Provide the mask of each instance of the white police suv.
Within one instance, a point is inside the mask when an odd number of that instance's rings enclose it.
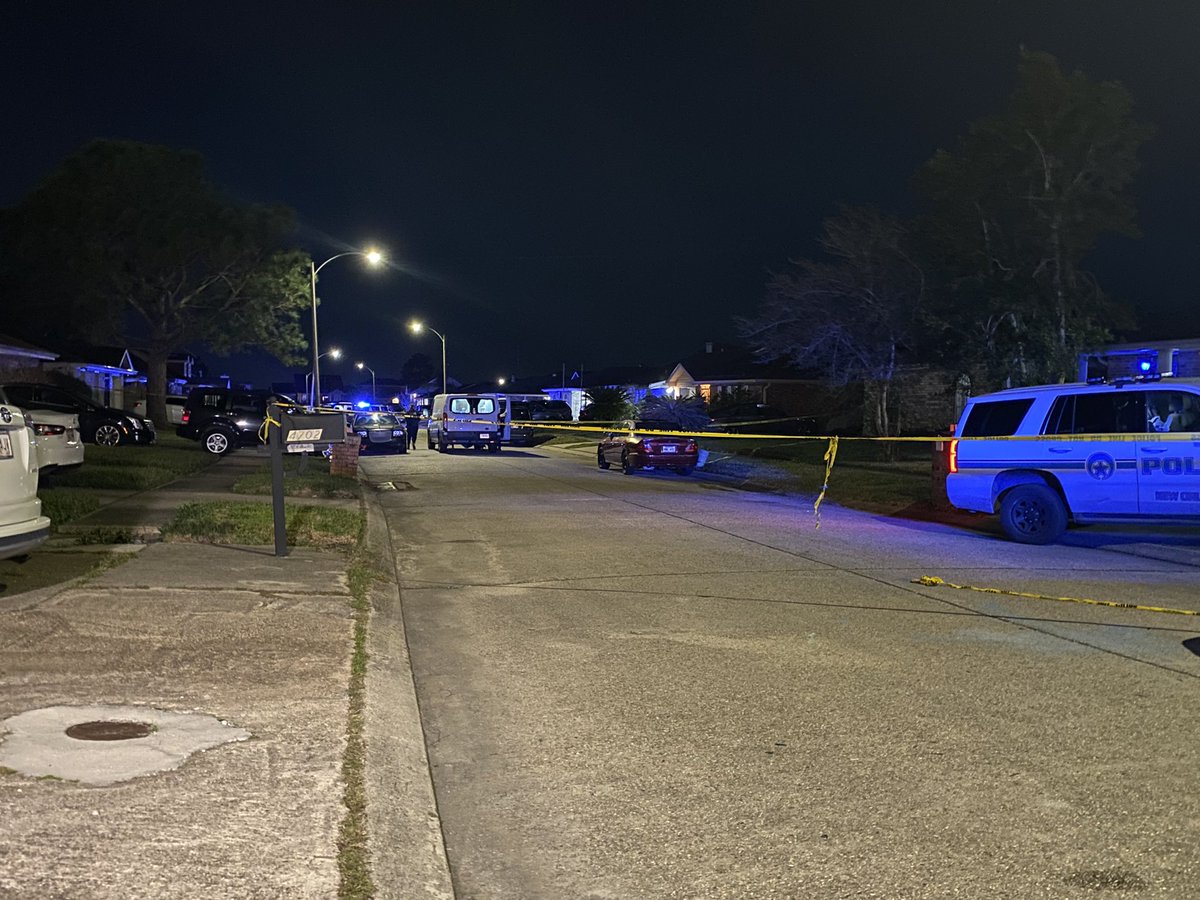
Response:
[[[1005,533],[1013,540],[1033,544],[1047,544],[1059,538],[1069,523],[1125,522],[1200,526],[1200,379],[1166,378],[1151,380],[1127,379],[1104,383],[1057,384],[1007,390],[972,398],[966,405],[951,443],[947,492],[951,505],[966,510],[998,514]]]

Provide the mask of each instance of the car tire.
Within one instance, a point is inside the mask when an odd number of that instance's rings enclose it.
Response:
[[[1050,486],[1042,484],[1021,484],[1006,492],[1001,499],[999,519],[1004,532],[1010,539],[1021,543],[1039,545],[1051,543],[1061,537],[1067,526],[1067,510],[1061,498]]]
[[[112,422],[104,422],[97,426],[93,438],[94,443],[101,446],[118,446],[122,441],[123,437],[121,428],[116,424]]]
[[[224,456],[234,448],[234,442],[231,436],[227,431],[217,428],[213,428],[205,431],[201,438],[202,445],[207,452],[215,456]]]
[[[500,453],[503,446],[499,443],[495,443],[488,446],[488,451],[491,453]]]
[[[605,457],[603,451],[598,449],[597,454],[597,463],[599,468],[603,470],[608,470],[611,465]]]
[[[433,450],[435,447],[432,436],[427,433],[427,449]]]
[[[622,452],[621,461],[621,468],[624,475],[632,475],[635,469],[630,460],[628,450]]]
[[[438,452],[442,453],[446,453],[449,449],[449,445],[443,438],[439,436],[436,448]]]

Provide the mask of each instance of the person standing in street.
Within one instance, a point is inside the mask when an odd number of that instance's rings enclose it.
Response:
[[[404,418],[407,431],[407,441],[409,449],[416,449],[416,443],[421,421],[420,409],[414,405],[405,414]]]

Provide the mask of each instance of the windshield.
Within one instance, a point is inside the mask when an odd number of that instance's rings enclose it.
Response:
[[[355,417],[355,427],[388,426],[399,427],[399,422],[393,414],[378,413],[362,414]]]

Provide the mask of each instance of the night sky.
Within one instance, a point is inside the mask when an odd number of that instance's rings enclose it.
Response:
[[[1123,83],[1134,97],[1137,117],[1156,126],[1137,186],[1142,238],[1107,242],[1091,265],[1108,291],[1134,303],[1145,339],[1200,336],[1196,294],[1200,196],[1200,4],[1192,0],[969,0],[965,2],[615,3],[175,3],[11,3],[4,8],[1,205],[13,205],[60,161],[94,137],[134,139],[200,151],[212,178],[239,199],[291,206],[299,214],[302,244],[318,263],[342,249],[378,243],[394,262],[387,273],[367,271],[353,258],[334,261],[321,273],[320,345],[345,347],[349,360],[322,360],[322,371],[356,378],[356,358],[391,377],[414,351],[440,359],[440,342],[410,336],[404,322],[418,316],[446,335],[450,374],[463,380],[551,374],[611,365],[666,364],[734,335],[731,317],[757,308],[768,272],[814,250],[820,223],[842,203],[874,203],[903,215],[915,212],[911,175],[938,147],[949,147],[975,117],[998,111],[1015,86],[1019,46],[1053,53],[1064,68]],[[286,378],[286,369],[257,356],[216,361],[238,380]]]

